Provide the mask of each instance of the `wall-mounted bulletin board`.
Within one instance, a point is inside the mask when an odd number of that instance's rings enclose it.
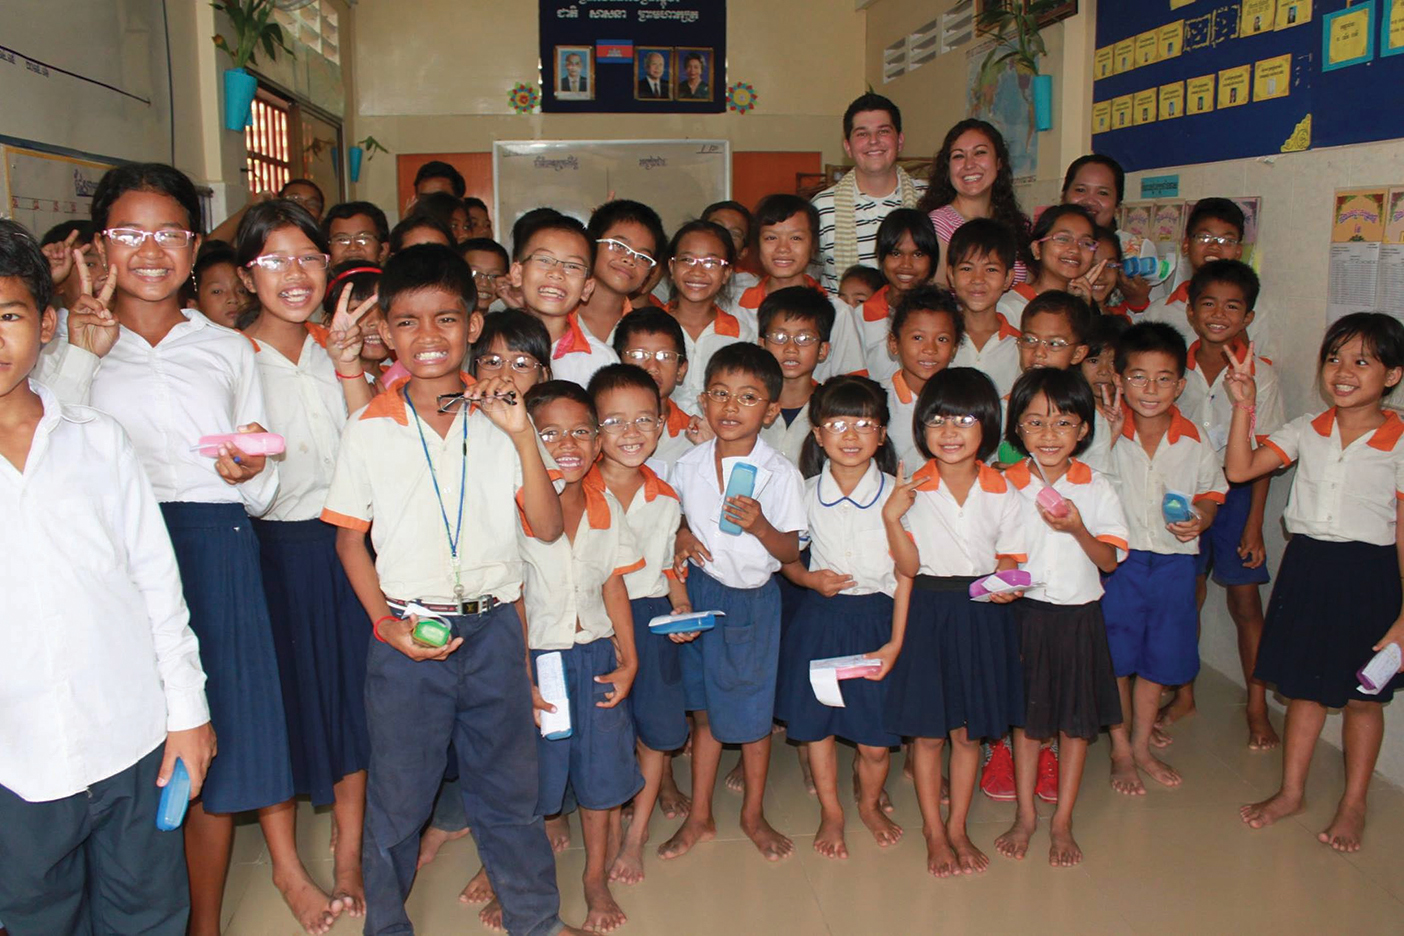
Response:
[[[1116,158],[1128,171],[1213,161],[1404,137],[1404,20],[1403,0],[1139,0],[1098,5],[1094,65],[1093,150]]]

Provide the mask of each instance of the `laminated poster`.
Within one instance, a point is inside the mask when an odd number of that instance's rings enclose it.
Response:
[[[1389,190],[1383,188],[1339,190],[1335,194],[1331,229],[1327,318],[1328,324],[1349,313],[1375,310],[1380,286],[1380,254],[1385,231],[1385,206]]]
[[[1278,0],[1275,30],[1282,30],[1309,22],[1312,17],[1312,0]]]
[[[1159,116],[1161,120],[1171,119],[1183,116],[1185,112],[1185,83],[1178,81],[1161,86],[1159,90]]]
[[[1186,83],[1186,114],[1196,114],[1210,112],[1215,109],[1216,75],[1210,75],[1188,79]]]
[[[1239,28],[1239,36],[1244,37],[1251,36],[1270,31],[1275,29],[1277,6],[1277,0],[1243,0],[1241,8],[1241,16]]]

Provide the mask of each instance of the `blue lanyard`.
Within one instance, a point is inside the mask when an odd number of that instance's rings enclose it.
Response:
[[[467,413],[463,414],[463,437],[459,500],[456,525],[451,533],[448,518],[435,468],[427,446],[421,423],[406,387],[403,392],[405,399],[419,435],[435,492],[440,508],[453,563],[453,570],[455,581],[455,597],[461,599],[462,586],[459,582],[458,554],[457,549],[460,541],[466,481]]]

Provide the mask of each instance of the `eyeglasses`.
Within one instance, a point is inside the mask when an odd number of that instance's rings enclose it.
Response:
[[[148,237],[160,248],[181,248],[189,246],[195,236],[194,232],[187,230],[165,229],[157,231],[149,231],[133,228],[111,228],[102,232],[109,240],[127,248],[140,248]]]
[[[281,273],[287,271],[294,263],[302,270],[326,270],[330,259],[327,254],[316,253],[291,257],[279,254],[266,254],[258,256],[246,264],[246,268],[257,266],[270,273]]]
[[[968,415],[933,415],[922,421],[927,428],[940,429],[950,426],[961,429],[970,429],[980,424],[978,416]]]
[[[589,271],[587,265],[574,261],[563,261],[546,254],[534,254],[526,258],[527,262],[533,263],[544,273],[549,273],[554,271],[559,267],[563,275],[574,278],[584,278]]]
[[[752,391],[745,391],[735,394],[728,390],[719,387],[707,389],[705,393],[711,400],[720,405],[724,405],[733,398],[742,406],[750,408],[769,401],[766,398]]]
[[[645,349],[635,348],[624,350],[621,356],[628,362],[641,366],[651,361],[656,361],[660,363],[673,363],[680,360],[681,356],[678,352],[669,350],[661,350],[652,351]]]
[[[694,269],[700,266],[704,270],[710,272],[715,270],[724,269],[729,266],[729,262],[723,258],[713,257],[699,257],[688,255],[674,257],[674,262],[690,269]]]
[[[338,234],[330,237],[330,243],[339,247],[348,247],[354,245],[358,247],[367,247],[378,243],[379,239],[377,235],[366,233],[360,233],[355,235],[345,234]]]
[[[524,374],[533,372],[541,368],[542,364],[529,354],[519,354],[512,357],[507,357],[499,354],[489,353],[478,357],[475,362],[475,369],[489,371],[501,370],[505,366],[509,367],[515,372]]]
[[[1080,420],[1061,417],[1054,419],[1049,419],[1042,417],[1029,417],[1019,423],[1020,430],[1025,433],[1036,434],[1048,430],[1059,436],[1066,436],[1075,433],[1082,424]]]
[[[1094,253],[1097,247],[1097,240],[1090,238],[1078,238],[1068,232],[1060,232],[1040,239],[1040,243],[1050,241],[1061,247],[1066,247],[1076,244],[1083,252]]]
[[[597,245],[604,245],[609,253],[622,256],[627,259],[651,269],[658,263],[653,257],[634,249],[624,242],[610,238],[596,240]]]
[[[1017,340],[1020,347],[1031,351],[1036,350],[1041,346],[1046,348],[1051,352],[1061,352],[1072,346],[1067,340],[1057,337],[1050,339],[1044,339],[1028,334],[1024,334]]]
[[[611,435],[619,435],[625,433],[631,426],[644,434],[650,434],[659,426],[660,420],[657,416],[643,415],[631,421],[624,420],[617,417],[609,417],[600,422],[600,430]]]
[[[1139,389],[1145,389],[1151,382],[1150,376],[1145,374],[1135,374],[1123,377],[1128,384]],[[1163,375],[1153,379],[1157,389],[1170,389],[1178,382],[1178,378],[1167,375]]]
[[[494,286],[497,279],[505,275],[500,273],[494,273],[478,270],[473,270],[472,274],[475,281],[479,281],[486,284],[491,287]]]
[[[822,338],[818,334],[807,332],[792,334],[781,332],[767,332],[764,337],[767,342],[783,346],[788,343],[794,343],[797,347],[804,348],[821,342]]]
[[[861,435],[872,435],[884,427],[878,420],[859,418],[854,420],[836,419],[827,421],[821,424],[824,430],[835,435],[842,435],[851,430]]]
[[[1192,235],[1190,239],[1202,245],[1216,245],[1226,247],[1238,246],[1241,242],[1238,238],[1227,236],[1222,236],[1216,235],[1206,232],[1201,232],[1194,235]]]
[[[567,436],[577,442],[584,443],[593,439],[599,433],[597,428],[589,426],[578,426],[569,430],[561,430],[553,428],[549,428],[538,433],[539,437],[544,444],[550,445],[564,440]]]

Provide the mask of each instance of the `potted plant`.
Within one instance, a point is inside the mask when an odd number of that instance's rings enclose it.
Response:
[[[251,106],[257,88],[256,78],[245,70],[246,65],[257,64],[256,54],[260,45],[270,60],[275,60],[279,48],[292,57],[294,53],[287,43],[281,26],[274,20],[275,0],[218,0],[211,4],[214,9],[227,14],[234,28],[234,43],[233,48],[221,33],[213,37],[214,44],[233,59],[234,67],[224,71],[225,105],[225,126],[231,130],[241,130],[250,122]]]
[[[1011,60],[1016,69],[1031,75],[1036,126],[1039,131],[1052,129],[1052,76],[1039,73],[1038,59],[1048,53],[1040,31],[1040,20],[1061,5],[1061,0],[1003,0],[986,6],[979,14],[979,31],[994,33],[995,44],[986,57],[982,66],[982,78],[987,78],[991,72]]]
[[[350,181],[354,183],[359,181],[363,157],[367,160],[373,159],[375,153],[380,152],[390,152],[373,137],[373,136],[369,136],[348,148],[348,161]],[[369,156],[364,155],[369,152]]]

